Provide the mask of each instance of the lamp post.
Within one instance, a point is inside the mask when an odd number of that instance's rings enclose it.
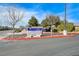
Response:
[[[65,2],[64,7],[65,12],[64,17],[64,26],[63,35],[67,35],[66,23],[67,17],[66,18],[67,14],[66,15],[67,11],[67,4]]]

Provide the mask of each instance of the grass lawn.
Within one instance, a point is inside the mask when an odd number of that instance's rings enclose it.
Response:
[[[28,35],[24,34],[16,34],[18,35],[14,34],[16,35],[10,35],[7,37],[5,38],[17,38],[26,37]]]

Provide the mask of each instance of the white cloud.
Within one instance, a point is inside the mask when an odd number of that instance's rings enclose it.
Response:
[[[67,14],[70,14],[74,12],[74,11],[78,11],[79,9],[79,8],[72,9],[68,9],[67,7]],[[57,13],[57,15],[61,16],[64,15],[65,11]]]
[[[75,9],[67,9],[67,21],[75,23],[75,24],[79,22],[77,19],[74,18],[75,17],[75,14],[73,12],[76,12],[79,11],[79,8],[75,8]],[[64,20],[64,15],[65,15],[65,12],[64,11],[57,14],[58,16],[60,16],[61,19]],[[74,15],[74,17],[72,18],[72,15]],[[74,19],[73,19],[74,18]]]
[[[17,23],[17,26],[21,26],[22,25],[25,26],[26,24],[28,24],[28,21],[31,18],[31,16],[35,16],[38,19],[39,23],[45,18],[46,15],[49,13],[51,14],[49,10],[48,12],[42,12],[42,10],[38,11],[41,8],[40,5],[37,5],[35,8],[31,8],[32,9],[18,8],[18,10],[19,10],[21,11],[24,12],[25,15],[25,17],[22,19],[23,20]],[[7,15],[7,11],[5,10],[6,9],[6,7],[9,7],[9,6],[0,6],[0,23],[3,22],[3,24],[5,24],[6,25],[6,22],[7,22],[7,17],[6,16]],[[71,13],[73,13],[74,11],[78,11],[79,10],[79,8],[76,8],[76,9],[69,9],[69,10],[67,10],[67,15],[69,15],[67,16],[67,19],[69,22],[73,22],[76,23],[74,19],[70,18],[71,15],[72,15]],[[61,12],[54,15],[57,15],[60,16],[61,20],[64,20],[64,11],[63,12]],[[5,20],[3,21],[3,20]],[[4,21],[6,21],[4,22]],[[3,16],[3,17],[2,16]]]
[[[25,18],[21,19],[23,20],[17,23],[17,27],[22,25],[25,26],[28,22],[28,20],[32,17],[30,16],[34,16],[38,19],[39,23],[43,20],[46,14],[47,13],[41,13],[41,11],[35,11],[31,9],[32,10],[28,10],[27,8],[27,10],[23,8],[18,8],[19,11],[23,12],[25,16],[23,17]],[[0,6],[0,24],[3,25],[9,25],[7,22],[8,17],[7,19],[7,13],[6,8],[10,6]],[[39,5],[35,8],[38,9],[40,6]]]

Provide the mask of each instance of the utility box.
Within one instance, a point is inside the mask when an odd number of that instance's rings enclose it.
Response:
[[[43,27],[31,27],[27,28],[27,37],[38,37],[42,36]]]

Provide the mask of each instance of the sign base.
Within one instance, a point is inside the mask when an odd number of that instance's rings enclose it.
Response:
[[[67,30],[63,30],[63,35],[67,36],[65,35],[67,35]]]

